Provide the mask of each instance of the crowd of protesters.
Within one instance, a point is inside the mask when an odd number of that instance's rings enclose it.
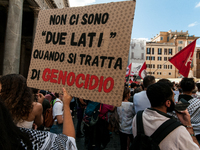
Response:
[[[0,149],[67,149],[72,150],[77,149],[75,138],[85,138],[85,145],[88,150],[97,150],[104,149],[109,142],[112,132],[116,132],[120,138],[121,150],[129,150],[129,146],[134,148],[133,141],[137,134],[137,123],[136,116],[139,111],[143,111],[143,117],[142,115],[145,135],[151,136],[158,127],[167,120],[172,118],[183,124],[175,129],[160,142],[159,147],[163,150],[171,149],[175,150],[182,149],[188,149],[192,150],[199,149],[200,135],[200,83],[195,83],[193,78],[183,78],[180,83],[176,83],[172,82],[167,79],[161,79],[156,83],[154,76],[146,76],[143,80],[143,82],[132,82],[124,84],[124,91],[121,99],[122,103],[120,107],[110,106],[112,105],[102,104],[99,115],[99,119],[96,124],[90,127],[82,124],[84,111],[87,106],[88,101],[80,98],[71,97],[63,87],[63,92],[58,93],[37,89],[27,87],[26,80],[23,76],[15,74],[11,74],[0,77],[0,121],[1,119],[0,130],[1,134],[0,139]],[[45,111],[52,106],[53,124],[50,128],[45,125]],[[175,111],[174,106],[182,99],[183,99],[190,103],[187,109],[180,112]],[[75,111],[76,109],[78,122],[74,126],[73,119],[75,116]]]
[[[32,130],[40,127],[43,123],[43,109],[42,105],[44,100],[44,95],[40,93],[34,95],[29,87],[27,87],[26,80],[23,76],[15,74],[11,74],[0,77],[0,81],[0,130],[1,134],[0,139],[0,149],[5,150],[21,150],[26,149],[30,150],[35,149],[70,149],[72,150],[77,149],[75,139],[75,131],[71,115],[70,108],[70,103],[72,98],[63,87],[63,94],[64,94],[62,102],[63,108],[63,113],[62,117],[63,123],[63,127],[62,134],[55,134],[50,132],[38,130]]]

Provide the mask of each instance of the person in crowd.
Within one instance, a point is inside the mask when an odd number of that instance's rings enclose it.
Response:
[[[82,121],[83,117],[84,110],[87,104],[86,103],[83,99],[79,98],[77,98],[78,105],[77,110],[77,119],[78,119],[77,123],[76,132],[77,130],[76,135],[77,138],[81,138],[84,137],[84,134],[82,133],[81,126]]]
[[[102,120],[103,119],[108,120],[108,112],[112,112],[115,108],[115,107],[111,105],[103,104],[101,108],[101,110],[99,116]]]
[[[143,83],[143,82],[137,85],[139,86],[136,87],[139,87],[143,90],[145,90]]]
[[[158,82],[158,83],[162,83],[166,84],[173,90],[174,89],[174,85],[173,84],[170,80],[163,78],[162,80],[161,78]]]
[[[48,94],[49,94],[49,92],[44,90],[39,90],[38,93],[40,93],[44,95],[44,96]]]
[[[59,99],[63,101],[63,93],[59,93]]]
[[[54,104],[53,105],[53,117],[54,121],[52,126],[50,130],[50,132],[54,133],[59,134],[63,132],[63,103],[61,99],[59,99],[59,93],[55,93],[55,95],[56,99]]]
[[[128,87],[128,84],[126,83],[124,83],[124,86]]]
[[[43,94],[44,96],[44,99],[42,104],[43,108],[43,116],[45,112],[49,107],[50,109],[50,104],[49,100],[45,98],[45,97],[47,94],[44,95],[42,92],[42,90],[40,90],[38,94],[40,93]]]
[[[123,94],[123,98],[122,103],[120,107],[117,107],[117,111],[119,116],[119,132],[120,138],[121,150],[126,150],[128,146],[128,150],[130,145],[127,145],[128,137],[131,142],[133,140],[132,129],[131,124],[132,126],[132,121],[135,114],[134,109],[133,103],[128,101],[129,98],[131,94],[129,88],[125,87],[124,90]]]
[[[39,127],[36,129],[41,130],[47,129],[43,127],[45,126],[44,121],[45,117],[44,119],[45,116],[44,116],[47,109],[50,108],[50,102],[46,99],[44,94],[46,94],[46,92],[42,92],[45,90],[41,90],[34,88],[32,88],[32,91],[35,98],[36,102],[38,102],[38,98],[39,94],[41,98],[42,96],[42,99],[44,99],[42,103],[43,111],[42,113],[43,115],[44,120],[43,118],[43,124]]]
[[[174,82],[172,82],[173,86],[173,88],[172,88],[175,95],[179,95],[180,94],[178,88],[177,89],[177,84]]]
[[[132,85],[130,84],[134,82],[130,79],[129,80],[129,84]]]
[[[167,120],[171,118],[166,112],[170,112],[174,110],[174,94],[172,90],[167,84],[161,83],[156,83],[151,85],[147,88],[147,92],[148,100],[149,98],[151,104],[151,108],[148,108],[144,110],[142,117],[145,135],[150,136],[155,132],[159,126]],[[184,150],[188,149],[193,150],[199,150],[199,145],[194,133],[193,129],[191,125],[190,116],[187,110],[185,110],[180,113],[176,113],[179,119],[184,126],[180,126],[175,129],[169,134],[160,142],[159,147],[161,150],[163,149]],[[136,115],[133,120],[132,128],[134,137],[136,137],[137,133],[136,119]]]
[[[132,84],[131,82],[131,86],[130,93],[131,91],[131,96],[133,96],[133,93],[136,88],[137,88],[137,84],[133,82]]]
[[[145,110],[143,109],[150,107],[150,103],[146,94],[146,90],[148,86],[154,83],[155,83],[155,77],[153,76],[146,76],[143,80],[144,91],[140,92],[135,94],[133,98],[135,100],[133,101],[134,105],[135,113],[136,113],[141,110]]]
[[[141,92],[142,90],[142,88],[140,86],[138,87],[134,90],[133,96],[137,93]]]
[[[199,142],[200,142],[200,115],[199,117],[200,111],[200,100],[198,98],[192,97],[192,92],[195,88],[195,83],[193,78],[183,78],[180,83],[180,87],[182,88],[183,93],[179,95],[178,100],[176,101],[178,101],[182,98],[189,102],[190,104],[187,108],[189,113],[191,117],[191,122],[194,129],[195,134]],[[175,114],[171,114],[175,117],[177,116]]]
[[[75,97],[73,97],[71,103],[70,104],[70,108],[72,113],[70,114],[72,114],[72,118],[76,117],[75,116],[75,108],[76,102]]]
[[[179,92],[179,94],[183,94],[181,93],[183,92],[180,86],[180,82],[177,84],[177,88]]]
[[[54,149],[71,150],[75,150],[77,149],[75,139],[75,132],[69,106],[72,98],[70,95],[68,95],[65,89],[63,89],[64,97],[63,104],[64,102],[64,115],[63,130],[63,134],[59,134],[59,135],[55,134],[45,131],[35,130],[23,128],[20,128],[15,125],[13,121],[13,117],[11,117],[10,112],[4,105],[3,101],[5,100],[1,99],[0,100],[0,130],[1,134],[0,139],[0,149],[3,150],[9,150],[13,149],[18,150],[26,150],[39,149],[43,150],[48,149]]]
[[[42,114],[43,110],[42,105],[44,99],[41,93],[38,96],[38,102],[34,102],[33,94],[32,94],[31,90],[27,85],[26,80],[22,75],[16,74],[9,74],[4,76],[0,77],[0,95],[4,104],[10,112],[16,125],[19,127],[30,128],[32,128],[34,122],[37,126],[38,126],[42,125],[43,121],[43,116]]]
[[[178,99],[179,94],[176,94],[174,90],[174,86],[172,82],[169,80],[164,78],[162,79],[161,79],[157,82],[167,84],[173,91],[175,95],[174,94],[175,103],[179,102],[178,101],[177,99]]]
[[[195,98],[199,98],[198,99],[200,98],[197,94],[198,89],[196,85],[195,87],[192,91],[192,95],[191,96]]]
[[[101,110],[100,108],[99,118],[96,124],[90,127],[85,127],[86,133],[89,134],[85,136],[88,136],[88,150],[99,150],[106,147],[110,140],[110,136],[108,128],[108,112],[111,111],[112,111],[116,108],[113,106],[105,104],[101,104]]]
[[[52,95],[52,101],[51,99],[50,105],[52,105],[53,106],[56,101],[57,97],[56,98],[55,93],[50,93],[51,97]],[[57,92],[57,95],[59,95],[59,98],[60,100],[60,96]]]
[[[176,90],[175,83],[173,80],[172,82],[170,81],[172,84],[172,88],[174,92]]]
[[[200,83],[197,83],[196,86],[197,86],[197,90],[196,94],[199,98],[200,96]]]
[[[49,93],[45,95],[45,99],[47,99],[51,105],[52,100],[55,100],[56,98],[54,94],[50,92],[51,93]]]
[[[46,90],[44,93],[44,90],[39,90],[37,94],[38,96],[39,93],[43,94],[44,98],[42,105],[43,107],[43,115],[48,107],[49,108],[50,108],[50,104],[49,100],[44,97],[48,94],[50,94],[50,92],[46,92]]]
[[[137,84],[133,82],[134,83],[131,83],[130,93],[131,95],[129,99],[130,102],[134,102],[133,101],[134,90],[137,88]]]

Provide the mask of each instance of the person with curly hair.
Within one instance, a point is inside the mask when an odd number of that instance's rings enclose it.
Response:
[[[28,128],[32,128],[33,124],[33,123],[39,127],[43,122],[43,118],[42,113],[43,109],[41,104],[44,100],[44,96],[41,94],[38,95],[38,102],[34,102],[33,96],[31,90],[27,85],[26,80],[22,75],[14,74],[9,74],[4,76],[0,77],[0,96],[2,99],[2,101],[7,108],[11,114],[14,122],[18,127]]]
[[[76,142],[75,137],[75,131],[73,122],[70,111],[70,102],[72,98],[67,92],[65,88],[63,88],[63,95],[64,93],[63,100],[64,115],[63,122],[63,130],[62,134],[55,134],[50,132],[37,130],[23,128],[17,127],[14,123],[10,113],[3,103],[4,100],[0,98],[0,134],[1,132],[0,140],[0,150],[57,150],[77,150]]]

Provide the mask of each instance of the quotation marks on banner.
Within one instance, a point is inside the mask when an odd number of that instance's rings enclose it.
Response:
[[[116,36],[116,32],[111,32],[110,34],[110,38],[114,38]]]
[[[42,36],[45,36],[46,35],[46,31],[43,31],[42,34]]]

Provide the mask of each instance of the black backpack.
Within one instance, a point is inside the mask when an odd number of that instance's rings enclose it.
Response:
[[[133,143],[130,149],[139,150],[160,150],[159,146],[158,146],[161,141],[172,131],[176,128],[181,125],[181,124],[174,119],[170,119],[164,122],[150,137],[144,134],[144,132],[142,116],[143,111],[139,111],[137,114],[136,118],[137,128],[137,136],[134,138]]]

